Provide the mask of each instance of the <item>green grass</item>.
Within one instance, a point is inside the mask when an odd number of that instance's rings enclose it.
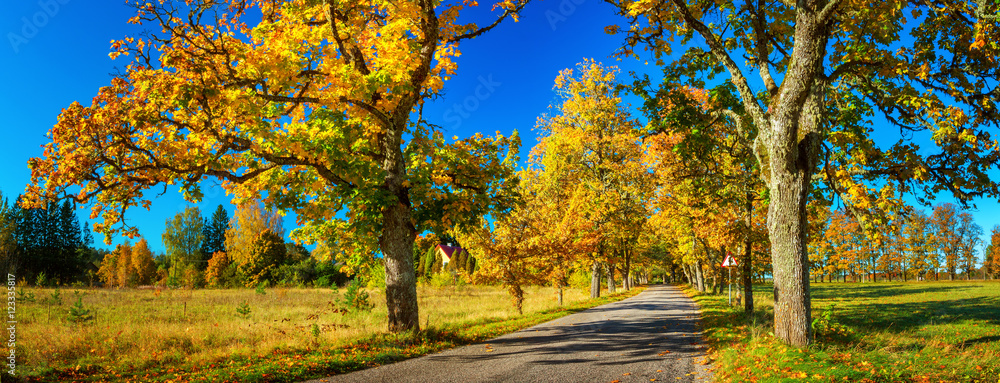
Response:
[[[33,382],[65,381],[280,382],[299,381],[368,368],[487,339],[639,293],[640,289],[595,300],[587,299],[582,291],[566,290],[566,306],[557,307],[553,288],[527,288],[524,316],[517,315],[503,288],[484,286],[440,287],[419,287],[422,332],[387,335],[384,300],[379,292],[370,291],[376,307],[371,313],[338,313],[327,309],[334,293],[321,289],[269,289],[266,295],[255,294],[253,290],[197,290],[193,291],[89,290],[82,303],[96,313],[94,321],[80,325],[65,323],[64,314],[69,304],[55,305],[40,301],[19,306],[18,374]],[[237,304],[245,301],[252,307],[248,319],[236,313]],[[49,296],[52,292],[33,288],[37,296]]]
[[[805,350],[783,345],[773,337],[773,304],[770,286],[754,286],[754,296],[758,307],[754,315],[748,319],[740,308],[729,308],[726,296],[699,295],[693,290],[687,290],[702,307],[706,336],[710,342],[716,380],[723,382],[759,381],[766,382],[791,381],[834,382],[1000,382],[1000,282],[971,281],[967,282],[870,283],[860,284],[823,283],[812,285],[815,343]]]

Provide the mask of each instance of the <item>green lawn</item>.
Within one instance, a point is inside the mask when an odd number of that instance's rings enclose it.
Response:
[[[816,343],[808,349],[798,349],[780,344],[772,335],[773,305],[770,286],[756,286],[754,295],[759,309],[754,316],[747,318],[741,308],[729,308],[726,296],[699,295],[689,290],[702,307],[707,336],[711,344],[716,379],[721,382],[759,381],[872,382],[1000,382],[1000,281],[874,283],[857,284],[825,283],[812,285],[813,314]]]

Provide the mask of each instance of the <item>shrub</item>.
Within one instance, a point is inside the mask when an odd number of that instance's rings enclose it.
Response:
[[[275,270],[274,277],[280,284],[288,286],[305,286],[317,279],[317,263],[315,259],[309,258],[304,258],[293,263],[282,265]]]
[[[193,264],[188,264],[184,269],[182,277],[182,282],[185,287],[192,289],[203,287],[205,279],[204,274],[198,267]]]
[[[247,302],[243,301],[240,305],[237,306],[236,311],[239,316],[245,319],[247,319],[249,316],[251,312],[251,308]]]
[[[48,298],[49,303],[53,304],[54,305],[62,305],[62,302],[60,290],[58,288],[53,292],[51,293],[49,299]]]
[[[237,281],[236,273],[236,268],[232,266],[232,263],[227,253],[219,251],[213,254],[211,259],[208,261],[208,265],[205,271],[205,280],[209,287],[228,287],[234,285]]]
[[[432,275],[429,281],[430,285],[437,287],[451,286],[455,284],[455,280],[450,272],[440,272],[432,274]]]
[[[358,278],[354,279],[348,284],[342,300],[340,306],[350,309],[355,309],[361,311],[370,311],[374,308],[374,304],[371,303],[369,294],[362,288],[362,284]]]
[[[36,281],[35,285],[38,287],[46,287],[49,285],[50,281],[45,272],[43,271],[36,276]]]
[[[66,319],[70,322],[78,324],[88,322],[92,320],[93,316],[90,312],[90,310],[85,308],[82,303],[82,294],[76,293],[77,299],[75,304],[71,306],[67,315]]]
[[[589,270],[576,270],[570,274],[568,284],[570,286],[573,288],[585,290],[589,290],[591,282],[591,276]]]
[[[384,266],[380,264],[377,264],[371,268],[371,269],[366,275],[366,284],[367,288],[372,289],[385,289],[385,279],[386,275]]]
[[[335,263],[327,261],[318,261],[316,268],[316,273],[317,277],[314,284],[318,287],[329,287],[333,288],[345,285],[349,280],[348,275],[340,271],[340,267]]]

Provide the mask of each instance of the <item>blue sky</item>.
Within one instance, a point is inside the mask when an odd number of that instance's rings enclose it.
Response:
[[[445,95],[426,107],[425,118],[445,129],[447,138],[453,135],[466,137],[478,132],[490,135],[497,131],[508,134],[517,129],[522,135],[522,160],[537,141],[533,129],[536,120],[554,101],[553,80],[561,69],[574,66],[585,58],[592,58],[610,65],[619,65],[624,70],[655,75],[659,69],[635,60],[617,62],[609,57],[621,42],[621,37],[604,34],[604,26],[622,23],[607,4],[599,0],[547,0],[534,2],[527,7],[518,23],[508,22],[480,38],[462,44],[458,73],[445,87]],[[139,27],[125,23],[135,12],[120,2],[85,2],[81,0],[44,0],[39,1],[5,1],[0,4],[0,31],[4,37],[0,45],[0,79],[5,89],[0,96],[3,138],[0,142],[0,189],[6,198],[20,194],[31,176],[26,164],[29,157],[41,155],[46,131],[55,123],[60,110],[75,100],[87,105],[99,88],[108,84],[116,67],[125,65],[125,60],[113,61],[108,57],[110,40],[139,35]],[[161,237],[165,221],[190,204],[182,199],[180,193],[173,189],[155,200],[151,210],[135,209],[126,215],[129,224],[136,226],[155,252],[163,252]],[[221,203],[232,213],[234,209],[225,193],[218,187],[207,187],[204,200],[195,205],[207,216]],[[996,201],[981,201],[975,217],[988,236],[990,228],[1000,222]],[[292,215],[284,227],[289,230],[295,227]],[[87,221],[87,209],[78,211],[82,221]]]

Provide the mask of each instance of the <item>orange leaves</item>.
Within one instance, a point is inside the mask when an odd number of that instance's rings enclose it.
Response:
[[[514,198],[512,181],[518,137],[476,138],[451,145],[414,138],[415,146],[404,143],[408,123],[391,119],[409,115],[424,97],[438,92],[457,69],[457,36],[476,30],[475,24],[456,25],[462,9],[479,6],[476,1],[447,5],[411,0],[397,1],[369,0],[358,2],[218,2],[196,1],[165,6],[162,2],[136,3],[136,16],[128,21],[149,26],[156,38],[127,37],[111,41],[111,58],[129,56],[126,72],[101,89],[87,107],[74,102],[62,112],[43,158],[30,160],[33,177],[24,201],[31,203],[58,196],[73,185],[82,186],[77,198],[94,204],[92,215],[104,218],[93,227],[112,235],[124,209],[149,204],[143,196],[144,189],[162,184],[184,186],[187,198],[198,200],[197,183],[209,177],[218,178],[237,203],[265,196],[269,205],[296,210],[303,225],[312,226],[298,236],[313,241],[333,231],[358,238],[347,242],[364,245],[369,255],[379,228],[380,207],[390,201],[383,172],[420,168],[422,161],[384,165],[384,157],[407,158],[391,148],[409,147],[419,156],[443,158],[433,173],[398,181],[420,208],[444,214],[417,214],[426,228],[428,222],[464,222]],[[265,16],[256,24],[248,26],[244,17],[255,7]],[[519,10],[520,0],[496,3],[506,12]]]

